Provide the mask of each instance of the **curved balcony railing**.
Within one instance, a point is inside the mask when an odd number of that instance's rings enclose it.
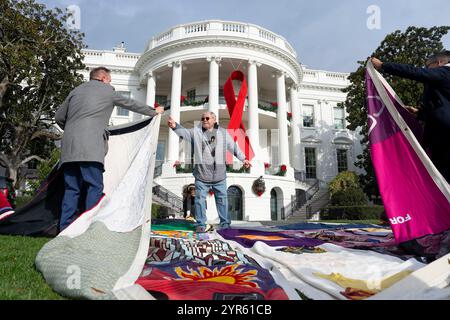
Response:
[[[261,41],[278,47],[286,51],[296,58],[297,56],[295,51],[285,38],[257,25],[246,23],[227,21],[210,20],[212,21],[195,22],[188,24],[184,24],[176,26],[152,38],[147,49],[147,50],[151,50],[166,43],[186,38],[202,36],[232,36]]]
[[[194,97],[196,98],[191,98],[191,99],[183,97],[180,102],[180,107],[194,107],[199,106],[203,107],[204,105],[208,103],[208,95],[198,95]],[[263,100],[258,100],[258,108],[265,111],[271,112],[276,114],[277,112],[278,106],[276,102],[271,102]],[[167,110],[169,110],[171,105],[171,100],[167,100],[163,101],[159,101],[158,104],[162,106]],[[219,105],[226,105],[225,97],[221,96],[219,98]],[[288,121],[291,121],[292,114],[288,111],[287,116]],[[248,99],[246,99],[244,107],[248,107]]]
[[[233,162],[233,164],[228,164],[226,167],[226,171],[229,173],[239,173],[246,174],[250,173],[250,169],[248,169],[244,168],[241,162]],[[188,163],[176,162],[174,166],[177,174],[192,173],[193,171],[193,167],[194,167],[192,163]]]

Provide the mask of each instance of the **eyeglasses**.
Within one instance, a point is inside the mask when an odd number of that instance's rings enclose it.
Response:
[[[209,121],[210,119],[210,117],[203,117],[202,116],[201,121],[206,121],[204,120]]]

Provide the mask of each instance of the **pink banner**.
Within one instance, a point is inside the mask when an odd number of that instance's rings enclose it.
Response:
[[[371,155],[382,199],[397,243],[419,238],[427,235],[440,233],[450,229],[450,217],[449,186],[433,165],[420,145],[421,135],[421,129],[416,120],[407,113],[391,89],[381,80],[381,76],[370,65],[366,74],[366,80],[369,126],[369,136],[371,151]]]

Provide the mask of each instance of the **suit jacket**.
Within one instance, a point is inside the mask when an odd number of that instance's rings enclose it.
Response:
[[[450,133],[450,65],[430,69],[413,67],[413,66],[387,62],[382,64],[382,70],[387,73],[409,79],[421,82],[424,84],[423,106],[419,113],[418,118],[425,121],[425,141],[432,149],[439,148],[450,145],[448,137]]]
[[[121,95],[117,93],[111,85],[96,80],[92,80],[82,84],[71,91],[63,103],[58,109],[55,115],[56,123],[65,131],[61,143],[61,155],[60,166],[67,162],[74,162],[87,161],[104,163],[104,158],[108,149],[108,133],[107,128],[114,106],[119,106],[144,115],[153,116],[157,114],[151,107]]]

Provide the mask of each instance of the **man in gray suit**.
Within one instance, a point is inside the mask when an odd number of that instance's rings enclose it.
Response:
[[[155,109],[131,99],[118,94],[110,84],[111,80],[110,70],[103,67],[97,67],[90,72],[90,81],[84,83],[72,90],[57,111],[55,117],[56,122],[64,131],[61,146],[61,157],[59,166],[63,166],[64,173],[65,191],[62,206],[62,210],[60,222],[60,231],[64,230],[72,221],[77,211],[79,199],[83,185],[86,187],[87,192],[85,208],[87,210],[95,206],[103,196],[103,181],[104,159],[108,149],[108,135],[107,126],[114,107],[118,106],[144,115],[153,116],[164,113],[164,108],[160,107]]]

